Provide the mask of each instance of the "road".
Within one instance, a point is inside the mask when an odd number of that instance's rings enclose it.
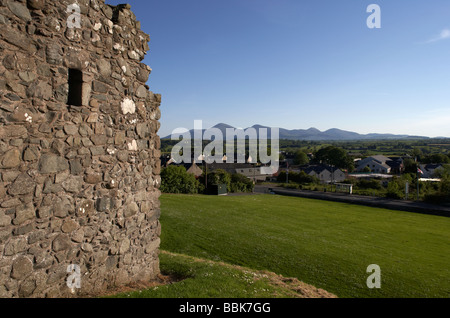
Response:
[[[262,185],[256,185],[254,193],[271,193],[279,195],[302,197],[314,199],[333,201],[377,207],[418,213],[450,217],[450,207],[429,204],[422,202],[416,202],[401,200],[395,200],[384,198],[367,196],[353,195],[342,193],[338,193],[314,191],[298,190],[286,189],[281,187]]]

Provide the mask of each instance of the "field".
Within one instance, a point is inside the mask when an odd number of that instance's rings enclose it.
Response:
[[[256,271],[264,270],[288,277],[294,277],[303,282],[325,290],[340,297],[450,297],[450,219],[446,218],[339,203],[271,195],[236,196],[166,195],[161,196],[162,251],[187,255],[192,257],[246,267]],[[381,289],[369,289],[365,282],[370,275],[366,270],[372,263],[381,267]],[[161,260],[161,268],[174,272],[174,260],[163,253]],[[211,278],[210,284],[218,283],[217,276]],[[191,291],[189,298],[196,293]]]

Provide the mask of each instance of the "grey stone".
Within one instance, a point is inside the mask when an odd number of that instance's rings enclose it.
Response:
[[[24,235],[30,233],[33,229],[34,228],[32,223],[30,223],[23,226],[18,227],[13,230],[13,234],[16,236]]]
[[[159,248],[161,240],[159,239],[161,238],[158,238],[148,244],[145,249],[145,253],[149,254],[155,251]]]
[[[140,86],[139,87],[136,92],[136,96],[140,98],[146,98],[148,93],[148,91],[146,87],[142,85]]]
[[[91,83],[83,83],[82,86],[82,105],[84,106],[88,106],[89,104],[90,98],[91,100],[91,95],[92,87]]]
[[[40,157],[38,169],[41,174],[48,174],[60,172],[69,169],[69,165],[67,160],[63,158],[53,154],[45,154]]]
[[[86,175],[84,179],[85,182],[89,184],[97,184],[103,181],[103,177],[102,174],[93,173],[89,173],[91,174]]]
[[[126,140],[126,136],[124,131],[118,131],[117,133],[116,131],[115,140],[115,145],[122,145],[124,144]]]
[[[66,234],[60,234],[53,240],[52,245],[52,247],[53,251],[58,252],[65,250],[69,250],[72,246],[72,244],[69,238]]]
[[[16,70],[17,68],[17,60],[15,56],[11,54],[9,54],[4,57],[2,62],[4,67],[9,70]]]
[[[43,9],[45,5],[45,0],[27,0],[27,2],[28,6],[32,9],[39,10]]]
[[[111,7],[109,6],[102,6],[101,9],[102,11],[109,20],[112,20],[113,18],[113,11]]]
[[[97,67],[99,72],[102,76],[109,77],[111,74],[111,66],[110,62],[104,59],[100,59],[97,64]]]
[[[20,195],[32,193],[34,191],[35,183],[31,177],[26,173],[23,173],[18,176],[14,182],[10,187],[8,191],[9,194],[14,195]]]
[[[28,236],[28,244],[34,244],[44,239],[45,237],[45,231],[41,230],[40,231],[36,231],[32,233]]]
[[[64,132],[68,135],[72,135],[72,136],[77,134],[79,129],[78,126],[70,124],[66,124],[68,125],[64,125]]]
[[[84,137],[93,135],[93,130],[86,124],[81,124],[78,130],[80,135]]]
[[[150,73],[151,72],[143,68],[139,68],[136,76],[138,80],[144,83],[146,83],[148,80]]]
[[[139,208],[137,204],[135,202],[131,202],[126,208],[124,212],[124,217],[128,218],[129,217],[133,216],[139,212]]]
[[[28,280],[27,280],[21,284],[18,291],[19,295],[19,297],[24,298],[30,297],[36,289],[37,288],[36,281],[32,279]]]
[[[44,219],[47,218],[51,216],[52,208],[51,206],[42,206],[38,209],[37,214],[37,215],[40,219]]]
[[[11,230],[7,229],[1,229],[0,227],[0,243],[4,243],[7,239],[8,240],[12,233],[11,234]]]
[[[12,149],[5,153],[6,154],[2,157],[1,166],[1,167],[6,168],[13,168],[19,166],[21,162],[20,157],[20,152],[16,149]]]
[[[6,245],[4,251],[4,255],[6,256],[10,256],[18,254],[27,250],[27,242],[25,238],[23,237],[18,237],[20,238],[11,239]]]
[[[150,130],[147,124],[145,123],[140,123],[136,125],[136,131],[139,137],[144,138],[146,138],[150,136]]]
[[[58,193],[63,191],[63,187],[59,184],[54,183],[49,179],[47,180],[46,180],[44,185],[43,192],[45,194],[54,193]]]
[[[34,146],[29,146],[25,149],[24,154],[24,160],[27,161],[34,161],[39,159],[39,151],[38,147]]]
[[[82,181],[82,177],[73,176],[69,176],[62,184],[62,188],[63,186],[64,190],[70,193],[78,193],[82,190],[82,186],[83,182]]]
[[[8,0],[8,8],[18,17],[27,22],[30,21],[31,21],[31,16],[29,10],[22,4],[15,1],[10,0],[9,2]]]
[[[63,225],[61,229],[63,233],[70,233],[78,229],[79,228],[79,224],[76,221],[72,220],[67,220]]]
[[[112,207],[112,202],[111,198],[107,197],[100,197],[102,198],[98,198],[96,204],[96,208],[98,212],[108,212]]]
[[[82,228],[78,229],[73,232],[71,237],[72,241],[73,241],[77,243],[81,243],[83,241],[84,237],[84,232]]]
[[[47,285],[51,285],[55,284],[59,282],[62,284],[63,283],[63,279],[67,276],[67,265],[63,266],[62,265],[60,266],[52,272],[49,273],[48,278],[46,282]]]
[[[22,71],[18,73],[20,74],[19,75],[20,79],[26,82],[31,82],[35,80],[36,80],[37,76],[36,74],[29,71]]]
[[[81,247],[81,249],[85,252],[89,253],[93,252],[93,248],[91,244],[87,243],[83,243]]]
[[[121,241],[119,249],[119,254],[122,255],[126,253],[130,248],[130,244],[131,244],[129,239],[127,238],[125,238],[122,240]]]
[[[93,156],[97,156],[104,155],[105,153],[105,148],[101,146],[95,146],[97,147],[92,147],[91,146],[90,151],[92,155]]]
[[[17,208],[16,209],[16,213],[13,222],[14,225],[20,225],[27,221],[35,218],[36,216],[35,210],[33,204],[28,205]]]
[[[12,182],[20,175],[20,171],[10,170],[5,170],[3,173],[3,181],[6,182]]]
[[[108,92],[108,86],[103,83],[102,83],[98,81],[94,81],[93,84],[93,89],[95,92],[104,94]]]
[[[99,117],[98,113],[91,113],[88,118],[87,121],[89,123],[95,123],[97,122]]]
[[[22,203],[18,198],[14,198],[14,199],[3,201],[0,205],[3,208],[9,208],[17,206],[22,204]]]
[[[84,147],[88,147],[93,146],[93,144],[89,138],[87,137],[83,137],[81,140],[82,143]]]
[[[5,227],[11,225],[11,217],[7,215],[3,215],[5,214],[2,212],[0,212],[0,227]]]
[[[83,169],[83,167],[81,163],[80,159],[75,159],[70,161],[70,171],[72,175],[78,175],[82,173]]]
[[[69,213],[73,211],[74,209],[72,205],[72,203],[69,197],[67,196],[61,196],[63,197],[58,197],[54,206],[53,211],[53,212],[56,217],[63,218],[67,217]]]
[[[94,135],[92,136],[91,137],[91,141],[92,141],[94,145],[99,146],[105,145],[108,139],[106,135]]]
[[[52,43],[47,46],[46,50],[47,62],[50,64],[58,65],[62,64],[63,59],[62,50],[61,46],[55,43]]]
[[[27,96],[29,97],[33,97],[39,99],[49,100],[51,99],[53,95],[53,91],[51,86],[50,85],[46,83],[41,81],[37,81],[30,84],[27,90]]]
[[[126,151],[120,150],[122,151],[118,151],[117,155],[117,159],[122,162],[126,162],[128,161],[128,157],[129,157],[128,151]]]
[[[115,255],[113,256],[109,256],[106,261],[106,268],[107,270],[111,270],[115,268],[117,268],[118,263],[119,259],[119,257]]]
[[[15,260],[12,265],[11,277],[15,279],[23,279],[33,271],[33,266],[32,262],[28,257],[24,256],[20,256],[15,259]]]

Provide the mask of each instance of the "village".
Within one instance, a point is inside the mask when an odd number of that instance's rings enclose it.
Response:
[[[220,169],[232,174],[240,174],[253,181],[254,184],[269,181],[279,181],[279,177],[282,173],[286,175],[286,183],[289,183],[289,173],[304,173],[316,179],[321,183],[326,184],[343,182],[346,180],[354,180],[355,182],[362,179],[368,180],[377,179],[388,181],[394,177],[405,173],[405,168],[404,159],[411,159],[411,156],[399,157],[389,157],[382,155],[375,155],[364,158],[360,158],[354,159],[354,168],[352,172],[348,170],[324,163],[311,163],[299,165],[295,161],[294,154],[282,152],[284,159],[280,161],[279,168],[277,172],[271,175],[261,173],[261,169],[262,165],[253,162],[252,157],[246,156],[246,163],[237,163],[236,160],[231,164],[225,154],[223,158],[223,162],[208,164],[203,160],[194,160],[193,158],[191,163],[180,163],[185,167],[187,172],[198,178],[203,174],[206,168],[210,173]],[[440,169],[444,169],[444,164],[440,163],[431,163],[429,164],[418,164],[418,172],[420,172],[420,181],[440,182],[440,179],[436,177],[436,172]],[[166,155],[161,157],[161,166],[166,167],[170,165],[181,165],[171,160],[170,156]],[[310,162],[314,162],[312,153],[308,155]]]

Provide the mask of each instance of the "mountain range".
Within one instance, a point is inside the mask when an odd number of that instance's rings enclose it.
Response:
[[[282,128],[279,128],[279,139],[294,140],[319,141],[368,140],[404,139],[428,139],[430,137],[405,135],[372,133],[366,134],[361,134],[354,132],[333,128],[325,131],[321,131],[315,128],[290,130]],[[220,130],[225,138],[227,128],[236,128],[230,125],[224,123],[220,123],[212,127]],[[259,137],[259,130],[266,128],[268,137],[269,139],[271,136],[271,127],[260,125],[254,125],[249,128],[255,128],[255,129]],[[171,135],[161,138],[163,139],[171,139]],[[190,132],[193,139],[194,133],[193,128]],[[202,136],[206,130],[203,128]]]

